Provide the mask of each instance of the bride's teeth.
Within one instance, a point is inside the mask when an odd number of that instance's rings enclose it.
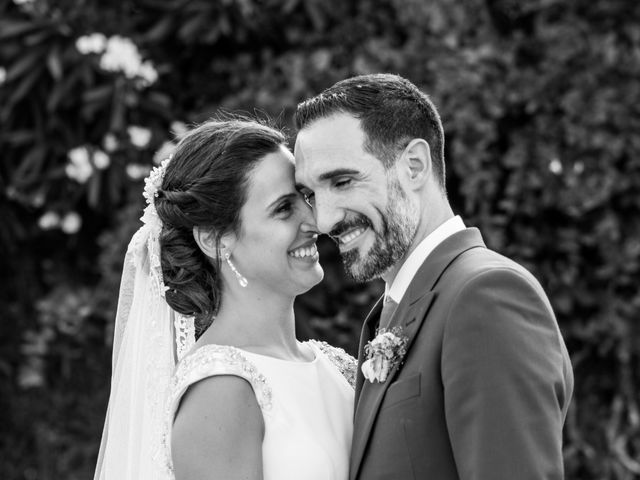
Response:
[[[316,254],[317,250],[317,248],[315,244],[309,247],[299,248],[289,253],[290,255],[295,257],[297,258],[301,258],[307,256],[312,256]]]

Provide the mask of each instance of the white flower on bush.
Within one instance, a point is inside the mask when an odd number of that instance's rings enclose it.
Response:
[[[99,64],[102,69],[107,71],[123,73],[127,78],[134,79],[136,86],[142,88],[147,87],[155,82],[158,78],[158,74],[152,62],[148,60],[144,61],[137,47],[131,39],[117,35],[107,38],[102,33],[92,33],[92,34],[80,37],[76,41],[76,47],[79,52],[83,54],[102,54],[100,58]]]
[[[69,178],[73,179],[80,183],[85,183],[91,176],[93,172],[93,168],[90,161],[88,149],[84,146],[73,148],[68,154],[69,162],[65,168],[65,172]]]
[[[121,71],[129,78],[135,77],[142,63],[142,58],[135,44],[130,39],[116,35],[111,37],[107,41],[107,48],[100,60],[100,65],[104,70],[113,71]]]
[[[36,193],[34,197],[31,200],[31,205],[37,208],[39,208],[43,206],[45,202],[46,198],[44,193],[40,191],[40,192]]]
[[[135,146],[139,148],[145,148],[149,143],[151,139],[152,133],[150,129],[144,127],[132,125],[127,128],[127,132],[129,136],[131,143]]]
[[[104,149],[108,152],[113,152],[118,149],[119,145],[118,139],[116,137],[113,133],[107,133],[104,137],[102,142]]]
[[[40,358],[35,358],[30,361],[20,366],[18,374],[17,383],[21,389],[26,389],[42,387],[45,384],[43,370],[44,372],[44,362]]]
[[[184,122],[178,121],[173,121],[170,125],[170,130],[174,136],[178,137],[182,135],[188,131],[188,127],[187,126]]]
[[[1,85],[6,81],[6,77],[7,75],[6,70],[4,67],[0,67],[0,85]]]
[[[106,50],[100,60],[100,65],[103,70],[121,72],[128,78],[134,78],[139,77],[142,81],[140,86],[147,86],[153,83],[157,80],[158,75],[151,61],[147,61],[143,62],[137,47],[130,39],[116,35],[108,39]]]
[[[576,174],[580,174],[584,172],[585,167],[583,162],[581,161],[576,161],[573,166],[573,170]]]
[[[146,165],[137,164],[128,164],[126,167],[126,172],[129,177],[133,180],[139,180],[144,178],[148,175],[150,171],[150,167]]]
[[[49,230],[58,227],[60,223],[60,216],[55,212],[49,211],[44,214],[39,218],[38,222],[38,226],[43,230]]]
[[[141,87],[147,87],[151,85],[156,82],[158,78],[158,74],[152,62],[147,60],[141,64],[137,74],[138,78],[137,84]]]
[[[93,155],[93,162],[95,167],[99,170],[103,170],[109,167],[110,163],[110,159],[108,155],[101,150],[96,150]]]
[[[557,158],[553,158],[549,163],[548,167],[551,172],[557,175],[561,174],[563,171],[563,166],[559,159]]]
[[[76,48],[80,53],[85,54],[97,54],[102,53],[105,51],[107,44],[107,38],[101,33],[92,33],[92,34],[79,37],[76,41]]]
[[[169,141],[165,141],[160,147],[154,154],[153,159],[154,164],[159,165],[162,161],[170,156],[174,151],[176,146],[173,142]]]
[[[78,232],[82,224],[82,220],[79,214],[75,212],[68,212],[63,218],[61,222],[61,228],[64,233],[69,234],[74,234]]]

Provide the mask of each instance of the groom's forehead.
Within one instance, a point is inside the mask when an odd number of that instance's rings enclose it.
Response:
[[[302,182],[313,182],[325,180],[329,173],[349,167],[357,169],[362,160],[361,158],[362,152],[356,149],[342,148],[338,146],[327,144],[308,144],[305,142],[297,142],[295,149],[295,175],[298,180]]]
[[[321,118],[316,120],[305,127],[298,133],[297,143],[302,143],[305,148],[318,148],[335,149],[339,151],[356,146],[361,148],[364,138],[364,133],[362,129],[360,120],[350,115],[342,113],[337,113],[327,117]]]
[[[362,155],[363,151],[361,142],[357,139],[343,137],[339,137],[332,135],[317,135],[316,132],[307,132],[311,134],[306,136],[305,132],[301,132],[296,141],[294,149],[296,165],[300,162],[307,166],[337,162],[342,162],[348,159],[354,159]]]
[[[347,115],[336,115],[321,119],[302,129],[298,134],[294,148],[296,169],[296,178],[299,182],[304,183],[320,181],[330,172],[346,168],[365,168],[366,156],[363,145],[363,133],[359,125],[359,120]]]

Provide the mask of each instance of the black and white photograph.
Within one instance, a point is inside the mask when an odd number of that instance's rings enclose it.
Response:
[[[0,0],[0,479],[13,480],[640,480],[640,2],[629,0]]]

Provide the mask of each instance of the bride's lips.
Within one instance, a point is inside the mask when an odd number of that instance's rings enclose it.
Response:
[[[312,263],[319,260],[319,255],[317,249],[316,242],[315,238],[288,251],[288,256],[294,258],[294,259]]]

